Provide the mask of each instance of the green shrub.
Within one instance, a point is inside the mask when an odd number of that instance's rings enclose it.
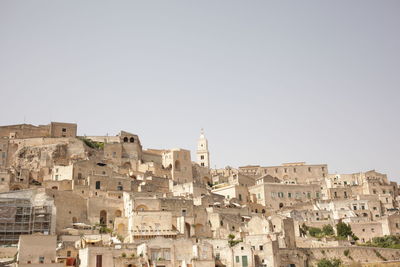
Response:
[[[329,225],[324,225],[322,229],[322,230],[324,234],[329,236],[330,235],[334,235],[334,230],[332,226],[328,224]]]
[[[331,259],[333,260],[325,259],[321,259],[317,264],[318,267],[339,267],[341,263],[342,262],[338,259]]]
[[[241,242],[243,241],[241,240],[233,240],[235,239],[235,235],[231,234],[229,234],[228,237],[228,243],[230,247],[232,247],[236,245]]]
[[[80,138],[85,144],[86,145],[91,148],[94,149],[104,149],[104,143],[102,142],[96,142],[90,139],[84,137],[80,137]]]
[[[99,231],[101,234],[105,234],[113,232],[112,231],[112,229],[108,228],[105,226],[100,226]]]
[[[323,235],[321,234],[323,234],[321,229],[316,227],[309,227],[308,229],[308,233],[313,237],[319,237]]]

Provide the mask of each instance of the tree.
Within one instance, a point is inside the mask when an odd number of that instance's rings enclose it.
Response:
[[[337,234],[339,238],[340,237],[347,238],[348,236],[352,236],[354,235],[351,229],[351,226],[346,224],[346,223],[340,221],[336,226],[337,230]]]
[[[334,230],[332,226],[328,224],[329,225],[324,225],[322,229],[323,233],[326,235],[334,235]]]
[[[307,233],[308,229],[307,225],[306,225],[304,222],[300,228],[299,227],[300,231],[300,235],[301,237],[305,237]]]

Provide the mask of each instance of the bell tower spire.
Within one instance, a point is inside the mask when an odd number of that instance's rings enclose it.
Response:
[[[208,168],[210,167],[209,153],[208,146],[208,141],[205,137],[204,130],[202,127],[201,132],[197,145],[197,162],[200,166]]]

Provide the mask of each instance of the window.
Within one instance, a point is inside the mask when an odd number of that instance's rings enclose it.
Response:
[[[240,201],[242,201],[242,195],[240,193],[238,196]]]
[[[202,160],[204,160],[204,155],[201,155],[200,158]]]
[[[261,194],[259,192],[257,195],[258,199],[261,199]]]
[[[100,181],[96,181],[95,186],[96,189],[100,189],[101,185],[101,182]]]
[[[293,169],[294,173],[296,173],[296,168]]]
[[[316,192],[316,198],[319,198],[320,197],[320,193],[318,192]]]
[[[67,257],[71,257],[71,251],[67,251]]]
[[[240,259],[240,258],[241,257],[237,256],[234,258],[236,259],[236,263],[239,263]]]
[[[292,198],[292,193],[288,192],[288,194],[287,192],[288,198]]]
[[[311,192],[307,192],[307,198],[311,198]]]
[[[182,212],[182,216],[186,216],[186,209],[183,209]]]
[[[278,192],[278,196],[279,198],[283,198],[284,197],[284,193],[282,192]]]
[[[263,246],[261,244],[259,247],[260,252],[261,251],[263,250]]]
[[[66,128],[62,128],[62,132],[66,132],[68,130]]]
[[[39,263],[43,264],[45,259],[45,257],[43,256],[39,256]]]
[[[219,260],[220,258],[220,253],[216,253],[216,260]]]
[[[201,165],[203,167],[206,165],[202,162]]]
[[[308,167],[308,172],[311,172],[311,167]]]
[[[353,210],[357,210],[357,206],[355,205],[353,205]]]
[[[284,168],[284,172],[287,173],[287,168]]]
[[[241,250],[244,250],[244,247],[241,247]]]

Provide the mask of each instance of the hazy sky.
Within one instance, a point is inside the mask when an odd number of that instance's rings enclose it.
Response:
[[[268,166],[289,162],[328,163],[330,173],[349,173],[373,169],[389,174],[389,179],[400,181],[400,1],[204,1],[54,1],[2,1],[0,6],[0,125],[21,123],[46,124],[51,121],[77,122],[79,134],[95,135],[116,134],[122,129],[139,135],[144,148],[170,148],[179,147],[194,150],[202,126],[209,141],[212,165],[218,167],[257,164]]]

